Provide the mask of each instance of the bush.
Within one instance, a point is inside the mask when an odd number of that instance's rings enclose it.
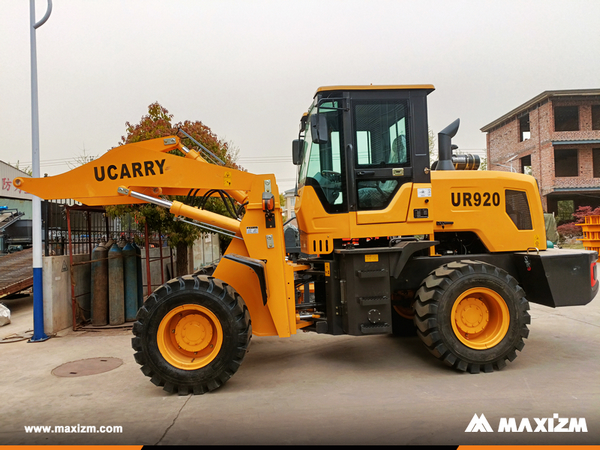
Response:
[[[576,223],[584,223],[585,221],[585,217],[592,215],[600,215],[600,207],[598,207],[594,209],[593,210],[591,206],[580,206],[577,210],[577,211],[573,213],[573,216],[576,220],[577,218]]]
[[[563,239],[571,239],[573,238],[583,236],[582,227],[577,225],[573,222],[558,226],[557,229],[558,232]]]
[[[557,227],[560,238],[560,242],[564,242],[567,239],[572,239],[576,237],[583,237],[583,228],[575,224],[584,224],[586,216],[596,215],[600,215],[600,206],[594,209],[590,206],[580,206],[572,215],[575,221],[563,223]]]

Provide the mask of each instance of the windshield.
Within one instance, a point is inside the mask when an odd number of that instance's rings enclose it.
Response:
[[[318,107],[313,107],[309,112],[304,131],[304,153],[299,176],[299,187],[310,185],[314,187],[326,211],[331,212],[339,212],[344,210],[346,201],[344,191],[345,183],[343,145],[342,141],[341,112],[337,101],[328,101],[323,103]],[[311,126],[311,116],[316,114],[326,117],[327,125],[327,143],[312,143]]]

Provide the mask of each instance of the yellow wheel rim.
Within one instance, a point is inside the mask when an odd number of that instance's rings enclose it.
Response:
[[[451,317],[452,328],[458,339],[469,348],[480,350],[489,349],[500,343],[507,333],[509,328],[510,318],[508,307],[501,295],[491,289],[479,287],[467,290],[457,298],[452,308]]]
[[[222,347],[223,339],[223,330],[217,317],[208,309],[199,305],[187,304],[172,309],[162,320],[157,331],[157,342],[160,353],[168,363],[177,368],[185,370],[196,370],[209,364],[217,355]]]

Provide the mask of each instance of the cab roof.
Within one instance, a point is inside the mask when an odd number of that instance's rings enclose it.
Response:
[[[428,94],[436,88],[430,84],[424,84],[422,85],[340,85],[319,87],[316,92],[315,96],[319,94],[319,93],[336,91],[362,91],[385,90],[426,90]]]

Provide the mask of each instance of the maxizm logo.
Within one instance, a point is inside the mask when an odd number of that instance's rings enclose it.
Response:
[[[555,412],[551,418],[533,418],[533,423],[527,418],[521,418],[517,424],[517,418],[500,418],[497,432],[587,432],[587,424],[585,418],[562,418]],[[475,413],[465,432],[493,432],[493,430],[483,413],[480,417]]]

